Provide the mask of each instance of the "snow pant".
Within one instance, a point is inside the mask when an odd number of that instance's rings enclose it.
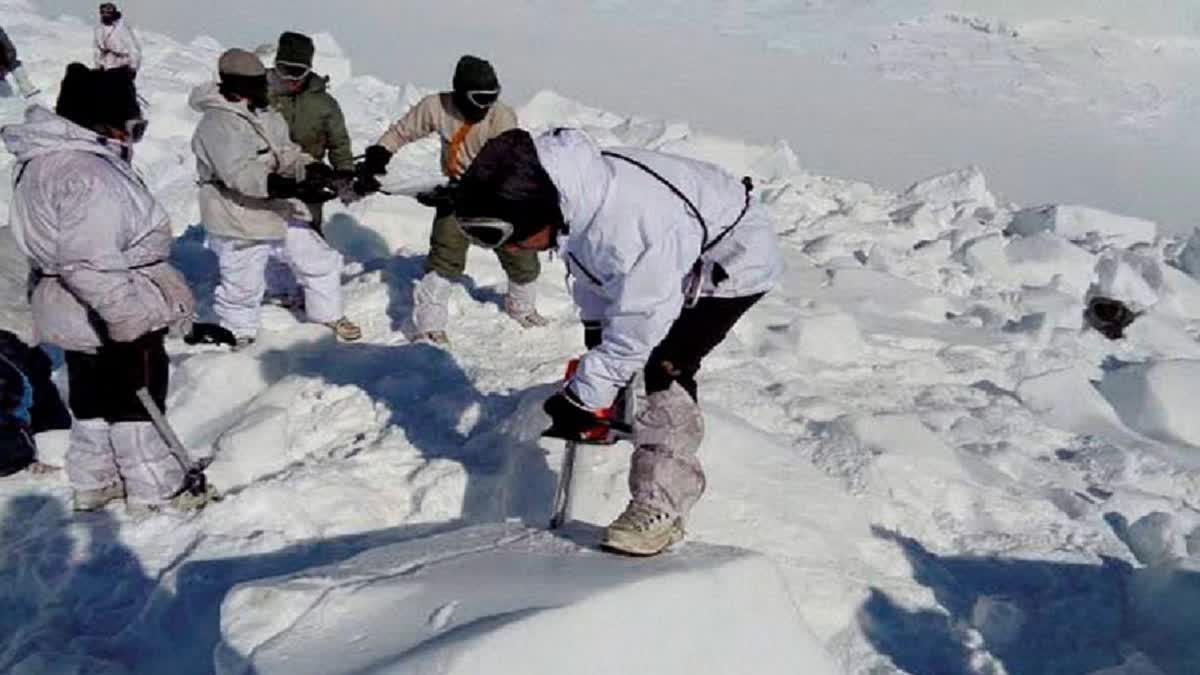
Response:
[[[26,71],[22,65],[17,65],[11,72],[20,94],[24,97],[29,98],[40,91],[30,80]]]
[[[325,323],[338,320],[343,314],[341,280],[342,256],[305,222],[295,221],[290,223],[283,241],[262,241],[210,236],[208,246],[217,256],[221,280],[214,294],[214,310],[221,325],[238,337],[255,337],[259,328],[261,305],[267,287],[266,271],[269,260],[274,256],[281,260],[291,269],[304,292],[306,314],[310,321]]]
[[[628,485],[633,499],[684,519],[705,490],[706,479],[697,454],[704,432],[703,417],[697,402],[697,386],[695,378],[703,358],[722,342],[732,327],[764,294],[735,298],[702,297],[695,306],[684,309],[660,344],[653,350],[644,372],[647,397],[645,409],[639,412],[634,424],[634,450]]]
[[[183,485],[184,470],[152,423],[151,418],[136,395],[138,389],[145,387],[161,410],[165,410],[170,365],[163,344],[166,331],[154,331],[128,343],[107,342],[93,354],[73,351],[65,352],[69,389],[69,403],[76,420],[72,428],[65,463],[67,477],[74,490],[95,490],[123,482],[129,503],[156,504],[169,500]]]
[[[448,323],[448,304],[452,281],[464,273],[469,242],[462,233],[452,213],[439,208],[435,218],[430,239],[430,249],[424,268],[426,273],[413,289],[413,322],[417,333],[445,331]],[[523,251],[516,253],[495,249],[496,254],[508,279],[509,285],[505,308],[511,313],[524,315],[532,311],[536,302],[535,282],[540,273],[540,262],[535,251]]]

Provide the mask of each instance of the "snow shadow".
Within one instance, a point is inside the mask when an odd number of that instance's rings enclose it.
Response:
[[[98,673],[212,673],[211,658],[196,663],[180,659],[180,650],[187,652],[192,643],[188,614],[179,604],[184,598],[147,575],[137,557],[120,541],[119,524],[109,512],[69,515],[59,500],[39,494],[14,497],[4,507],[5,516],[0,530],[0,672],[45,673],[77,672]],[[207,647],[209,653],[220,638],[217,632]]]
[[[211,675],[216,669],[216,658],[222,654],[238,663],[244,662],[221,637],[220,605],[233,587],[244,582],[292,574],[310,568],[339,563],[368,550],[456,529],[460,524],[406,526],[299,543],[269,553],[187,562],[157,578],[148,575],[135,554],[120,541],[120,525],[109,511],[70,515],[59,500],[44,495],[17,496],[5,504],[0,534],[0,672]]]
[[[1200,574],[1171,565],[1138,569],[1120,560],[1105,558],[1097,565],[973,556],[938,556],[913,539],[876,527],[874,534],[901,547],[918,582],[932,591],[943,611],[908,609],[875,587],[857,614],[859,623],[870,643],[898,667],[909,672],[972,675],[993,670],[980,670],[980,660],[990,653],[1010,673],[1080,674],[1124,664],[1139,652],[1169,675],[1200,672],[1200,648],[1194,639],[1200,630]]]
[[[220,273],[216,255],[206,247],[206,232],[202,225],[194,224],[173,240],[170,254],[169,261],[186,279],[196,301],[196,315],[203,320],[212,320],[213,295],[220,281]]]
[[[264,378],[271,383],[289,375],[317,377],[330,384],[358,387],[391,411],[389,423],[403,430],[406,440],[428,460],[445,459],[459,463],[468,475],[461,519],[471,523],[500,521],[512,517],[540,524],[549,516],[556,480],[534,433],[519,435],[507,433],[505,422],[525,408],[523,403],[527,398],[549,396],[548,385],[506,394],[482,394],[448,351],[421,343],[388,346],[356,343],[339,343],[331,337],[284,350],[271,350],[260,355]]]

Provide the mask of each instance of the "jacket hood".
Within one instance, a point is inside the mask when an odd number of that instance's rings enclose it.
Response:
[[[559,129],[542,134],[533,140],[539,160],[559,192],[560,206],[566,225],[573,234],[585,228],[593,219],[605,201],[612,178],[612,173],[595,142],[582,131],[571,129]]]
[[[196,86],[191,92],[187,101],[192,109],[202,113],[212,110],[222,110],[238,114],[249,119],[251,114],[247,105],[243,102],[236,103],[228,101],[220,92],[218,82],[210,82]]]
[[[21,163],[51,153],[67,150],[81,151],[121,160],[120,156],[103,136],[59,116],[45,106],[35,105],[26,109],[24,122],[0,127],[0,134],[7,148]]]

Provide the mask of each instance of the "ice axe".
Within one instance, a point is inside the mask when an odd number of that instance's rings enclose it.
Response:
[[[597,412],[597,424],[579,437],[566,438],[553,427],[543,432],[542,437],[565,439],[564,452],[549,528],[558,529],[568,521],[571,510],[572,495],[575,491],[576,465],[579,448],[584,445],[612,445],[623,439],[630,439],[633,435],[632,421],[636,412],[636,399],[631,383],[622,388],[612,406]],[[573,359],[568,363],[565,379],[569,379],[574,373],[578,365],[578,359]]]
[[[172,455],[180,465],[184,472],[184,480],[182,486],[172,497],[187,493],[198,497],[206,494],[209,488],[203,466],[199,463],[193,462],[172,428],[146,388],[137,389],[136,395],[150,417],[156,429],[167,444]]]

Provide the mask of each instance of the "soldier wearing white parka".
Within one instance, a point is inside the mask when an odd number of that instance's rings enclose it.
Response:
[[[580,130],[560,129],[533,138],[523,130],[508,131],[487,144],[462,179],[455,196],[455,211],[465,235],[477,245],[525,250],[558,249],[572,277],[574,296],[585,326],[586,352],[573,376],[544,406],[552,421],[550,435],[577,439],[596,425],[596,412],[609,406],[640,369],[644,375],[648,403],[635,422],[630,506],[605,531],[605,545],[631,554],[654,554],[682,538],[685,518],[704,490],[705,476],[696,455],[704,432],[695,379],[703,358],[720,343],[740,317],[776,284],[784,268],[774,227],[752,193],[752,185],[709,163],[631,147],[602,150]]]

